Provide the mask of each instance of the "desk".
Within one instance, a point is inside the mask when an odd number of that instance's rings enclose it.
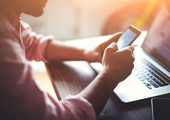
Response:
[[[53,62],[46,64],[47,70],[53,83],[54,88],[56,93],[59,100],[69,95],[74,95],[82,91],[97,75],[98,74],[87,62],[83,61],[68,61],[66,62]],[[105,106],[98,118],[98,120],[151,120],[151,110],[150,99],[143,100],[130,103],[124,103],[119,100],[115,93],[112,93]],[[112,36],[110,36],[105,37],[108,38]]]
[[[57,99],[57,97],[52,85],[51,79],[50,79],[48,74],[46,70],[44,62],[41,62],[31,61],[30,64],[32,67],[34,71],[36,78],[45,90],[51,95],[55,98]]]
[[[59,100],[69,95],[74,95],[78,93],[84,89],[95,77],[98,73],[94,71],[89,64],[89,63],[82,61],[77,62],[73,61],[74,62],[67,61],[69,62],[54,62],[46,64],[49,73],[51,78],[53,81],[53,85],[56,93]],[[122,103],[117,96],[113,93],[108,100],[103,110],[98,119],[99,120],[151,120],[151,114],[150,101],[149,99],[135,102],[131,103]]]

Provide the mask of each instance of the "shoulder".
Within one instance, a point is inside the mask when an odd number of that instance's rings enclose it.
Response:
[[[11,49],[12,51],[16,48],[15,47],[19,48],[19,43],[20,39],[19,34],[16,33],[15,29],[11,24],[9,20],[10,19],[7,19],[0,11],[0,52],[2,49],[5,53],[5,51],[9,52]]]
[[[2,39],[2,37],[13,37],[18,38],[18,36],[15,31],[15,28],[13,27],[12,26],[9,20],[10,19],[7,19],[3,14],[2,15],[0,11],[0,32],[1,36],[0,34],[0,39]]]

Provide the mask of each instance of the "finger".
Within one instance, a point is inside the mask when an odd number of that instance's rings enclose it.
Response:
[[[117,32],[119,33],[114,34],[112,38],[111,38],[105,42],[105,46],[109,46],[111,43],[116,42],[116,44],[118,40],[122,34],[122,32]]]
[[[117,51],[118,49],[118,47],[116,43],[114,42],[110,44],[106,49],[107,54],[111,54]]]
[[[134,49],[134,47],[132,46],[128,46],[127,49],[129,49],[133,55]]]
[[[135,61],[135,54],[132,54],[132,56],[134,59]]]

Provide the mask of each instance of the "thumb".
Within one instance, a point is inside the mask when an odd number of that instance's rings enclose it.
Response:
[[[109,59],[112,55],[114,53],[118,50],[117,44],[114,42],[112,43],[105,49],[102,61],[103,66],[105,64],[105,60],[106,62],[108,58]]]
[[[109,40],[105,41],[105,46],[109,46],[111,43],[116,42],[116,44],[118,40],[122,34],[122,32],[117,32],[119,33],[114,34]]]
[[[111,43],[105,50],[105,53],[109,55],[110,55],[118,50],[118,47],[116,43],[115,42]]]

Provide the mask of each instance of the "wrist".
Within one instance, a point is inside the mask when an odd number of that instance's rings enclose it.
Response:
[[[111,74],[112,74],[111,76],[109,72],[106,72],[108,71],[104,68],[99,74],[98,76],[101,81],[102,79],[102,83],[105,87],[105,89],[106,87],[108,92],[112,92],[115,87],[116,87],[118,83],[116,79],[116,74],[115,76],[113,71]]]
[[[82,49],[83,53],[83,60],[89,62],[90,61],[89,58],[88,51],[90,50],[86,49]]]
[[[98,52],[95,51],[95,49],[84,49],[84,57],[86,61],[91,62],[101,62],[102,60],[102,55]]]
[[[92,57],[93,57],[92,53],[90,49],[84,49],[83,52],[84,56],[84,60],[88,62],[92,62]]]

